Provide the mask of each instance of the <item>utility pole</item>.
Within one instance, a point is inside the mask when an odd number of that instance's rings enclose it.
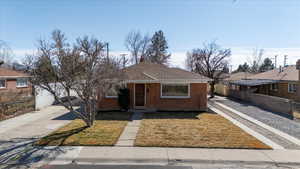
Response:
[[[275,55],[275,62],[274,60],[275,64],[275,68],[277,68],[277,55]]]
[[[109,43],[107,41],[106,46],[107,52],[106,50],[107,54],[107,61],[109,61]]]
[[[287,59],[288,55],[284,55],[284,67],[288,66],[287,65],[287,61],[288,57]]]
[[[122,56],[123,63],[122,64],[124,69],[126,66],[126,64],[128,60],[127,60],[125,56],[128,54],[120,54],[121,58]]]

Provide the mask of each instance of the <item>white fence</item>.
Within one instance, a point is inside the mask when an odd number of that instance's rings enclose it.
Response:
[[[35,87],[35,109],[41,109],[54,104],[55,100],[53,95],[44,89],[38,88],[40,87]],[[71,96],[77,96],[77,95],[75,91],[71,91]],[[62,94],[59,96],[62,97],[67,96],[62,92]]]

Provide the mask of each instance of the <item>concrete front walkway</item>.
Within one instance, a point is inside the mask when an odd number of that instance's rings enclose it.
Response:
[[[132,117],[130,122],[128,122],[128,123],[124,130],[115,146],[124,146],[122,147],[134,146],[134,144],[139,127],[142,120],[143,112],[134,112],[133,116]]]
[[[160,164],[164,165],[186,163],[232,163],[255,164],[287,164],[300,165],[300,150],[250,150],[240,149],[242,150],[234,149],[216,149],[194,148],[167,148],[125,147],[81,147],[81,152],[76,151],[77,155],[73,153],[66,154],[58,156],[55,161],[51,162],[52,165],[59,164],[67,164],[73,162],[80,164],[87,164],[91,163],[95,164],[116,163],[139,163]]]

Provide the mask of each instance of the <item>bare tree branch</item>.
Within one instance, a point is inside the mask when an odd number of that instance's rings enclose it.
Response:
[[[187,57],[186,62],[189,70],[195,72],[212,79],[211,86],[211,95],[213,98],[214,94],[214,86],[216,82],[217,82],[221,75],[223,70],[227,67],[228,63],[228,58],[229,58],[231,54],[231,50],[229,49],[223,49],[214,42],[210,42],[212,43],[204,44],[202,48],[195,49],[190,52],[187,53]]]
[[[145,34],[143,37],[139,31],[130,31],[125,40],[125,45],[128,51],[130,51],[131,55],[131,62],[135,64],[139,63],[141,59],[141,57],[145,57],[146,53],[147,50],[150,42],[150,39],[147,34],[146,36]]]
[[[112,58],[105,57],[104,52],[104,43],[95,38],[91,38],[86,36],[77,39],[73,45],[69,44],[64,34],[59,30],[52,31],[52,41],[39,40],[38,51],[34,56],[27,56],[25,64],[32,76],[31,82],[32,84],[50,92],[54,97],[56,101],[68,109],[73,112],[87,124],[87,126],[92,126],[96,115],[96,101],[102,98],[105,94],[115,83],[119,83],[122,79],[122,75],[120,63]],[[82,105],[80,111],[74,109],[70,97],[72,92],[76,94],[82,102]],[[61,96],[67,96],[67,100],[66,102],[61,99]]]

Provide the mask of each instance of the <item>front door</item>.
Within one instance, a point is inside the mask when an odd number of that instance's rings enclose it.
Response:
[[[145,84],[135,84],[135,106],[138,107],[144,107],[145,105]]]

